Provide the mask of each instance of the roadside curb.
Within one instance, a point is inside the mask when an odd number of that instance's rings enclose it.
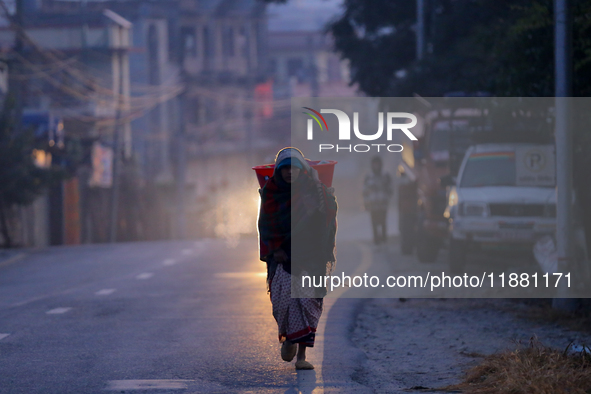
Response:
[[[367,358],[366,354],[351,341],[351,335],[357,323],[357,316],[368,299],[348,298],[340,298],[335,301],[330,310],[326,324],[323,367],[322,372],[322,379],[325,385],[325,390],[332,388],[338,389],[338,392],[351,393],[372,393],[372,389],[356,381],[355,376]]]

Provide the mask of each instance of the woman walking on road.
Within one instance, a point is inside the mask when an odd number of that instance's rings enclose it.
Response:
[[[279,339],[282,343],[281,356],[284,361],[292,361],[297,352],[296,369],[314,369],[313,365],[306,360],[306,348],[314,346],[315,334],[322,311],[326,288],[301,288],[301,280],[297,280],[303,275],[323,276],[331,273],[336,263],[335,253],[336,220],[337,206],[332,187],[328,188],[319,181],[317,173],[307,162],[301,152],[295,148],[283,148],[276,156],[274,174],[261,190],[261,205],[258,225],[260,241],[260,259],[267,263],[267,282],[273,308],[273,315],[278,325]],[[296,298],[292,299],[292,287]]]

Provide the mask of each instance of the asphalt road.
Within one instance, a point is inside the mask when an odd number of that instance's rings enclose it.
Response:
[[[363,356],[349,340],[358,299],[327,300],[316,347],[310,351],[309,360],[316,365],[316,370],[296,372],[293,364],[280,360],[276,328],[265,283],[264,264],[258,260],[256,238],[248,238],[231,247],[223,240],[206,240],[195,242],[159,242],[48,248],[29,252],[0,264],[0,393],[104,393],[108,392],[157,393],[289,393],[364,392],[368,389],[352,381],[351,377]],[[354,243],[346,243],[338,252],[353,264],[360,260],[360,252]]]

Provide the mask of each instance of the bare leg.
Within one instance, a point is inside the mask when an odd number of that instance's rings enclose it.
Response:
[[[288,362],[292,361],[296,354],[297,348],[297,344],[292,344],[289,340],[285,340],[282,345],[281,348],[281,356],[283,360]]]
[[[306,357],[305,352],[306,354],[306,346],[299,344],[298,347],[297,357],[297,361],[305,361]]]
[[[306,346],[299,344],[298,348],[297,359],[296,363],[295,364],[296,370],[309,370],[314,369],[314,366],[305,360],[305,358]]]
[[[380,238],[378,228],[380,219],[378,215],[378,211],[372,210],[371,213],[371,218],[373,234],[374,244],[377,244],[376,245],[380,243]]]

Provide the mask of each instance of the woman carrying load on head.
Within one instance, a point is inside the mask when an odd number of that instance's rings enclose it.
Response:
[[[282,343],[281,354],[283,360],[292,361],[297,351],[296,369],[314,369],[313,365],[306,361],[306,348],[314,346],[315,334],[323,306],[323,298],[326,294],[326,288],[302,287],[301,276],[315,277],[330,275],[336,263],[335,254],[336,219],[337,207],[333,189],[327,187],[319,181],[317,173],[307,162],[301,152],[295,148],[284,148],[277,154],[273,176],[267,182],[261,190],[261,204],[258,224],[260,241],[260,258],[267,263],[267,282],[273,309],[273,315],[278,325],[279,339]],[[296,298],[292,299],[292,289]]]

